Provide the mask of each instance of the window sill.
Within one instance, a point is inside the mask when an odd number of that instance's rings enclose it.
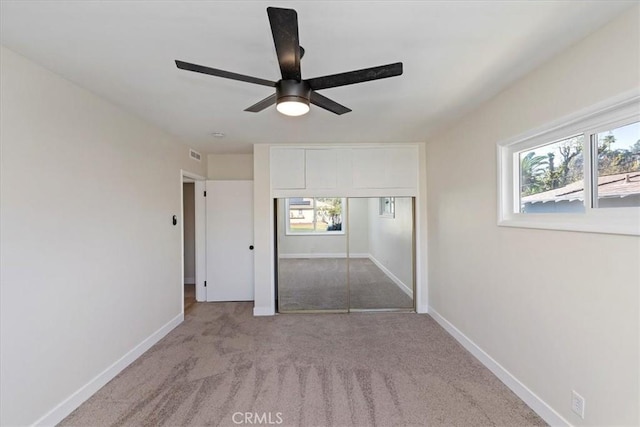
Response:
[[[287,231],[286,230],[285,235],[290,236],[341,236],[345,235],[345,231],[338,231],[316,232],[293,232]]]
[[[563,215],[545,214],[514,214],[508,218],[499,219],[497,225],[504,227],[526,228],[580,232],[625,235],[640,236],[640,209],[633,208],[617,213],[615,220],[609,217],[606,221],[598,217],[609,214],[606,212],[592,212],[592,215],[584,214],[567,214]]]

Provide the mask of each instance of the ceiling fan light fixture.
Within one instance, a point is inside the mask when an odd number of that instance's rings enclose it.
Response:
[[[301,98],[294,100],[286,100],[278,101],[276,108],[279,112],[285,115],[290,116],[300,116],[308,113],[310,109],[308,99],[305,103],[305,100]]]
[[[276,84],[276,94],[277,102],[276,109],[281,113],[290,116],[300,116],[309,112],[310,108],[310,101],[311,89],[304,81],[288,80],[282,80]]]
[[[275,88],[277,92],[248,107],[244,111],[256,113],[276,104],[276,108],[280,113],[291,116],[300,116],[308,113],[312,104],[338,115],[349,113],[350,109],[322,95],[316,91],[337,87],[397,76],[403,74],[403,66],[400,62],[308,79],[302,79],[300,60],[306,51],[299,45],[297,12],[292,9],[268,7],[267,11],[282,80],[273,81],[181,61],[175,60],[176,65],[179,69]]]

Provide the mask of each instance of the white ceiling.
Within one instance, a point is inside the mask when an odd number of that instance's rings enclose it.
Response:
[[[557,53],[604,25],[637,1],[325,1],[40,1],[1,1],[1,44],[161,127],[203,153],[251,153],[253,143],[305,142],[422,142],[438,128],[475,107]],[[281,116],[273,107],[256,114],[242,110],[274,92],[271,88],[179,70],[174,66],[175,59],[276,81],[280,75],[265,7],[270,6],[293,8],[298,12],[300,44],[307,50],[302,63],[303,79],[403,61],[403,76],[319,91],[354,111],[340,117],[314,106],[308,115],[296,118]],[[225,138],[213,138],[212,132],[224,132]]]

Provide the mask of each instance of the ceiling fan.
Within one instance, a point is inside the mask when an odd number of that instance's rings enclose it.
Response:
[[[350,112],[352,110],[318,93],[318,90],[353,84],[401,75],[403,71],[401,62],[309,79],[301,79],[300,60],[306,51],[299,45],[297,15],[296,10],[290,9],[268,7],[267,11],[282,77],[277,82],[176,60],[177,67],[181,69],[251,83],[272,87],[277,90],[274,94],[243,110],[251,112],[259,112],[274,104],[278,111],[286,115],[295,116],[306,114],[309,110],[310,103],[339,115]]]

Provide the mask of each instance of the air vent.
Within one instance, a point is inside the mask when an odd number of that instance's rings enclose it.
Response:
[[[190,149],[189,152],[190,158],[191,158],[199,162],[201,161],[201,154],[198,152],[192,149]]]

